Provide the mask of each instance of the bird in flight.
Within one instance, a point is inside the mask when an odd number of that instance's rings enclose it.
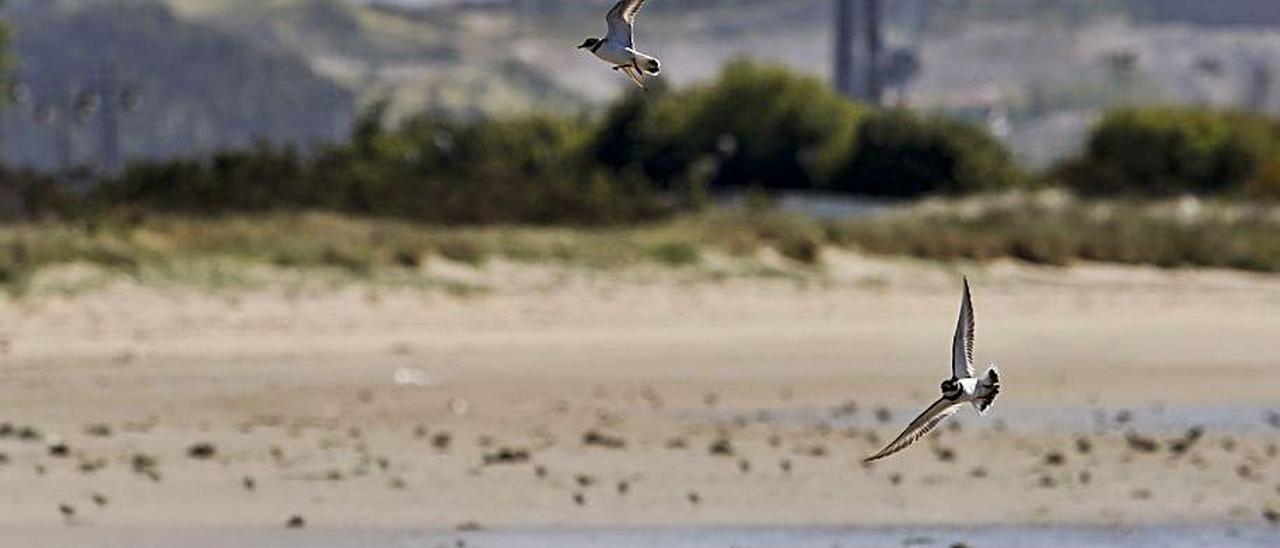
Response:
[[[635,49],[634,28],[637,15],[645,3],[645,0],[621,0],[609,10],[606,16],[608,28],[605,38],[588,38],[577,48],[588,50],[598,58],[612,65],[615,71],[622,70],[638,86],[644,90],[644,75],[657,76],[661,70],[661,64],[659,60]]]
[[[892,455],[906,448],[930,432],[944,420],[957,412],[966,403],[972,403],[980,414],[985,415],[1000,391],[998,370],[993,364],[982,378],[974,378],[973,353],[975,321],[967,277],[964,281],[962,301],[956,330],[953,341],[952,362],[952,377],[941,383],[942,396],[919,416],[895,439],[878,453],[865,459],[865,462],[872,462]]]

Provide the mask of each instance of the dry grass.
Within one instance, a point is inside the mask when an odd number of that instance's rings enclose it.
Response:
[[[1084,260],[1165,267],[1213,267],[1269,272],[1280,270],[1280,207],[1208,201],[1193,198],[1148,202],[1113,200],[1082,200],[1061,192],[1050,191],[1037,193],[1016,193],[951,201],[926,201],[875,221],[855,221],[830,227],[830,239],[871,253],[947,260],[954,259],[984,260],[1010,258],[1051,265],[1065,265],[1078,260]]]
[[[66,224],[27,224],[0,226],[0,285],[21,293],[36,273],[50,266],[87,263],[109,273],[152,279],[190,271],[184,265],[215,261],[222,265],[261,265],[275,268],[332,271],[348,277],[400,276],[419,272],[432,261],[447,261],[481,269],[491,258],[530,263],[551,263],[595,269],[613,269],[644,265],[679,268],[701,267],[712,254],[752,263],[767,248],[790,260],[796,272],[821,265],[823,248],[838,246],[869,253],[941,260],[983,260],[1010,258],[1054,266],[1085,260],[1169,267],[1216,267],[1280,273],[1280,207],[1208,202],[1192,199],[1151,202],[1081,200],[1058,192],[1009,194],[959,200],[927,200],[884,216],[837,223],[822,223],[769,210],[741,212],[717,210],[648,225],[589,229],[521,227],[443,228],[392,220],[373,220],[326,214],[285,214],[207,219],[153,217],[134,222],[116,221],[93,226]],[[235,283],[236,273],[220,266],[217,283]]]

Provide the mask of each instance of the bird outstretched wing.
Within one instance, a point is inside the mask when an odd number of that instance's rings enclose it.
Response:
[[[908,447],[930,432],[944,420],[957,412],[962,405],[943,398],[933,404],[920,415],[894,440],[878,453],[865,459],[864,462],[872,462],[892,455]]]
[[[971,301],[969,285],[965,277],[961,307],[953,342],[952,372],[955,379],[970,378],[974,376],[973,355],[975,320]]]
[[[606,16],[606,21],[608,25],[606,40],[627,48],[634,46],[634,26],[637,15],[645,3],[645,0],[621,0],[610,9]]]

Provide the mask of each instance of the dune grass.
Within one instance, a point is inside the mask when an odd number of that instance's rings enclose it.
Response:
[[[946,260],[982,260],[1009,258],[1047,265],[1066,265],[1080,260],[1175,268],[1204,267],[1266,272],[1280,272],[1280,208],[1272,205],[1208,201],[1189,197],[1162,201],[1083,200],[1062,192],[1048,191],[1036,193],[1015,193],[958,200],[929,200],[877,220],[842,223],[829,227],[828,236],[833,242],[858,248],[869,253]]]
[[[1209,267],[1280,273],[1280,207],[1236,203],[1214,203],[1190,198],[1157,202],[1082,200],[1060,192],[1006,194],[958,200],[926,200],[879,216],[841,222],[821,222],[766,209],[746,211],[713,210],[656,223],[612,228],[487,227],[445,228],[394,220],[369,219],[317,213],[259,215],[201,219],[170,216],[109,220],[92,224],[34,223],[0,226],[0,286],[20,293],[38,271],[58,265],[85,264],[119,275],[146,277],[181,271],[184,265],[210,261],[301,270],[323,269],[358,278],[420,271],[433,261],[447,261],[472,268],[483,268],[494,258],[527,263],[552,263],[596,269],[614,269],[645,265],[673,268],[696,268],[713,255],[754,262],[767,249],[801,269],[821,268],[823,249],[838,247],[874,255],[903,256],[944,261],[1010,258],[1045,265],[1066,265],[1083,260],[1172,268]]]

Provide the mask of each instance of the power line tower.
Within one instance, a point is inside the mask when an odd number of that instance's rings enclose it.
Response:
[[[880,104],[884,87],[881,73],[884,63],[882,26],[884,19],[882,0],[836,0],[835,9],[834,80],[838,91],[857,100],[873,104]]]
[[[855,29],[856,25],[855,10],[857,0],[835,0],[834,83],[837,91],[847,96],[852,97],[856,96],[856,81],[854,71],[854,46],[856,39]]]

